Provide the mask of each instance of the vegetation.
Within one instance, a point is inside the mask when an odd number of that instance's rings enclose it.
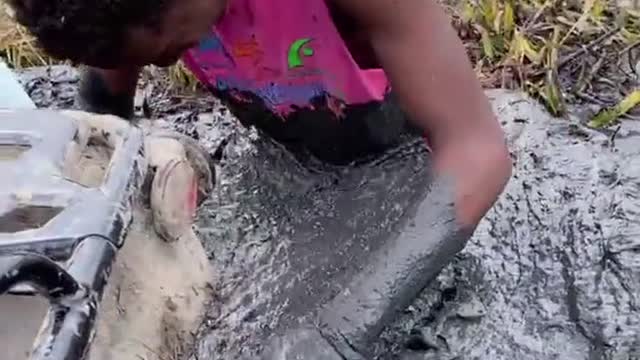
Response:
[[[598,127],[610,126],[640,102],[640,93],[636,92],[637,81],[636,66],[640,41],[640,14],[633,1],[579,0],[465,0],[453,6],[454,23],[465,42],[483,83],[488,87],[522,88],[542,101],[551,113],[557,116],[565,115],[569,103],[588,103],[600,105],[603,109],[589,124]]]
[[[637,89],[636,61],[640,54],[640,11],[636,10],[636,0],[441,0],[452,16],[454,26],[465,43],[480,79],[486,87],[521,88],[542,101],[553,115],[562,116],[567,113],[569,105],[585,103],[596,104],[602,109],[590,122],[591,127],[605,127],[614,124],[640,102],[640,93]],[[15,68],[53,64],[54,60],[39,51],[26,31],[13,23],[7,11],[0,11],[0,56]],[[198,84],[181,63],[164,73],[172,86],[183,91],[194,91]]]
[[[38,50],[33,39],[27,34],[26,30],[21,27],[15,25],[11,20],[9,10],[2,7],[0,2],[0,58],[4,59],[9,65],[18,68],[47,65],[53,63],[52,59],[47,56]]]

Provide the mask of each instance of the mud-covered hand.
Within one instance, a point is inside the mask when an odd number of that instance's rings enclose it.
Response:
[[[134,114],[134,96],[139,73],[139,69],[134,67],[126,69],[105,70],[96,68],[87,67],[82,70],[79,90],[76,99],[76,107],[84,111],[97,114],[108,114],[117,116],[126,119],[131,119]]]
[[[166,241],[175,241],[180,239],[191,227],[196,208],[212,190],[215,179],[215,172],[206,153],[194,140],[170,131],[150,131],[145,137],[145,152],[149,168],[147,186],[155,231]]]

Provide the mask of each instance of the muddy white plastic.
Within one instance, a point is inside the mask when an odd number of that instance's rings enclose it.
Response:
[[[0,59],[0,109],[35,109],[36,106],[17,79],[9,67]]]

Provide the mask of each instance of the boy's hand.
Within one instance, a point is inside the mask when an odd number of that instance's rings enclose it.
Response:
[[[435,0],[332,0],[356,19],[358,23],[368,34],[369,39],[402,105],[414,121],[423,128],[434,152],[436,169],[441,176],[449,177],[454,184],[456,207],[461,225],[473,229],[499,196],[511,174],[511,162],[502,130],[477,79],[461,42],[451,25],[448,17]]]
[[[458,138],[443,142],[442,146],[434,150],[436,173],[453,182],[455,191],[455,204],[459,225],[466,229],[474,230],[477,225],[494,203],[506,184],[511,173],[511,160],[505,145],[498,136],[493,137],[479,132],[477,133],[463,134]]]
[[[77,99],[77,104],[81,110],[99,114],[106,114],[115,115],[125,119],[132,119],[134,111],[134,98],[139,72],[138,68],[111,70],[106,70],[88,67],[82,70],[79,92]]]

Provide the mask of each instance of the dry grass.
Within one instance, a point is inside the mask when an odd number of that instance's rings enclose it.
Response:
[[[24,28],[16,25],[12,20],[7,9],[0,2],[0,58],[3,58],[11,67],[19,68],[49,65],[55,61],[42,53],[37,47],[34,40],[29,36]]]
[[[168,69],[168,77],[169,83],[173,86],[178,90],[186,91],[191,93],[195,92],[200,89],[201,89],[200,84],[196,77],[188,70],[182,62],[180,62],[173,66]]]
[[[477,72],[486,87],[522,88],[541,100],[552,114],[561,116],[566,113],[568,103],[588,103],[600,105],[603,109],[590,124],[596,127],[609,126],[640,102],[640,93],[636,92],[637,80],[636,68],[640,41],[640,13],[636,9],[635,1],[576,0],[464,0],[452,9],[455,24],[476,66]]]
[[[541,100],[553,115],[563,116],[567,111],[567,103],[586,103],[597,104],[603,109],[590,124],[597,127],[610,126],[640,102],[640,92],[637,92],[636,59],[640,57],[640,11],[636,10],[638,0],[440,0],[450,10],[454,24],[465,43],[479,76],[485,87],[521,88]],[[40,51],[25,30],[13,23],[3,8],[0,12],[0,56],[12,66],[18,68],[51,64],[55,62]],[[175,91],[192,92],[198,88],[197,80],[179,63],[164,73]]]

